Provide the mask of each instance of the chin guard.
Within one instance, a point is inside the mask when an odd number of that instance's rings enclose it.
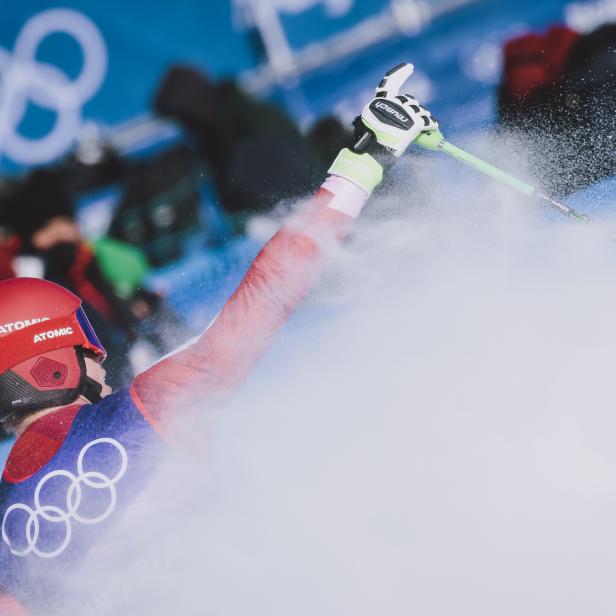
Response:
[[[102,385],[87,375],[84,350],[80,347],[75,347],[66,351],[74,356],[68,358],[68,364],[75,363],[79,371],[79,380],[76,387],[62,388],[61,384],[66,380],[66,373],[76,367],[51,360],[42,368],[38,368],[35,377],[38,383],[43,385],[40,389],[29,383],[14,370],[9,370],[0,375],[0,423],[16,424],[24,417],[39,410],[71,404],[81,395],[91,403],[95,403],[101,400]],[[54,387],[53,379],[58,380],[59,386]]]

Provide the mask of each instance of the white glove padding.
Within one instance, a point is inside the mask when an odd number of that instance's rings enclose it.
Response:
[[[415,140],[420,133],[438,129],[438,122],[432,117],[430,112],[420,105],[416,99],[409,94],[399,95],[402,86],[413,73],[414,67],[411,63],[402,63],[386,73],[376,90],[375,97],[364,108],[360,117],[356,122],[356,140],[354,151],[359,152],[370,151],[370,146],[375,141],[397,157],[401,156],[409,145]]]

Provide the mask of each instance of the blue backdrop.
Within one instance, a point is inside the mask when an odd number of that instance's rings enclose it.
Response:
[[[168,64],[180,61],[197,65],[215,76],[241,74],[256,68],[262,62],[253,32],[238,5],[247,0],[189,0],[140,2],[99,0],[55,2],[25,1],[4,6],[0,23],[0,172],[49,161],[68,149],[85,118],[106,125],[115,125],[148,112],[154,90]],[[383,71],[401,59],[411,59],[420,69],[412,92],[426,101],[452,125],[465,126],[471,118],[487,121],[491,116],[493,87],[498,75],[500,45],[505,38],[529,28],[542,28],[581,7],[594,15],[598,1],[566,2],[559,0],[479,0],[427,23],[417,36],[396,36],[302,75],[292,86],[273,88],[263,94],[287,107],[304,124],[327,112],[357,109]],[[345,31],[388,9],[389,0],[272,0],[280,8],[279,17],[289,45],[295,51]]]

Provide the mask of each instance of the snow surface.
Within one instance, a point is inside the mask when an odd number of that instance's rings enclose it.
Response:
[[[179,410],[173,438],[179,449],[163,466],[150,488],[69,585],[73,591],[87,588],[94,592],[93,603],[79,607],[79,614],[331,616],[346,615],[533,615],[614,614],[613,572],[616,558],[616,451],[613,444],[616,431],[616,247],[596,228],[544,221],[508,190],[478,181],[462,186],[453,167],[449,180],[427,162],[408,160],[391,188],[371,203],[351,242],[336,255],[328,277],[310,299],[308,309],[328,316],[319,319],[297,318],[232,402],[220,410]]]

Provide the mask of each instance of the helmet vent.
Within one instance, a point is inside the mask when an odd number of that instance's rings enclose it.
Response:
[[[40,357],[30,371],[32,376],[40,387],[58,387],[64,384],[68,375],[68,366],[44,357]]]

